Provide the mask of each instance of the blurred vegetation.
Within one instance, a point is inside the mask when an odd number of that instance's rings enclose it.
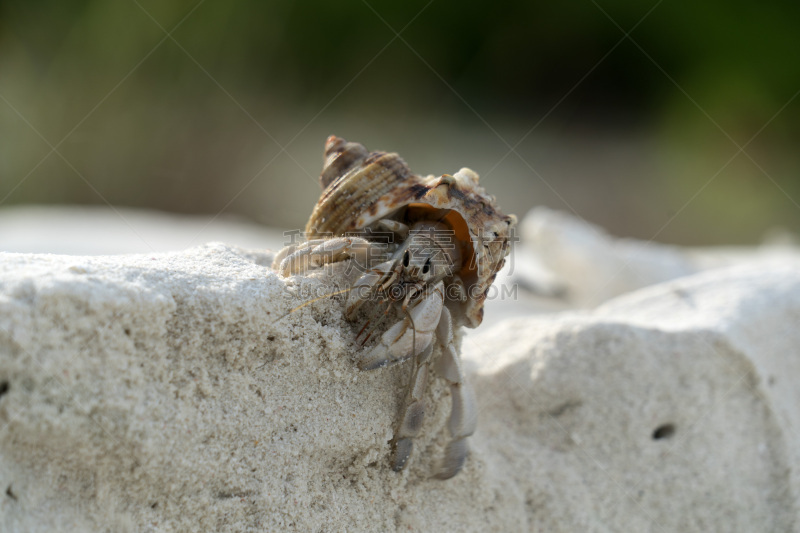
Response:
[[[791,100],[800,87],[796,54],[800,47],[800,4],[793,2],[647,2],[619,1],[471,3],[372,0],[365,2],[207,0],[203,1],[0,0],[0,199],[4,205],[24,203],[113,203],[183,212],[236,213],[279,226],[301,226],[318,193],[315,182],[324,136],[335,133],[403,154],[415,169],[441,173],[467,164],[495,181],[501,205],[520,214],[537,203],[574,211],[625,235],[683,242],[752,241],[773,224],[795,227],[800,220],[800,98]],[[519,140],[518,157],[505,155]]]

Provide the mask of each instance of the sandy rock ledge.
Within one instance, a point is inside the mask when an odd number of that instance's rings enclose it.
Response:
[[[212,244],[178,253],[106,257],[0,254],[0,530],[5,531],[411,531],[793,531],[799,527],[800,463],[800,264],[788,264],[713,271],[655,286],[609,302],[596,311],[513,319],[467,334],[462,344],[480,404],[480,421],[466,469],[445,483],[430,477],[445,444],[449,394],[438,379],[428,392],[428,419],[411,466],[401,475],[389,470],[389,444],[409,367],[362,373],[354,365],[356,327],[342,319],[342,301],[326,297],[287,316],[289,310],[332,289],[327,276],[282,279],[267,268],[271,256]]]

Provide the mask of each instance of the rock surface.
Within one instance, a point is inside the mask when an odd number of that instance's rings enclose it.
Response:
[[[785,231],[776,230],[770,239],[758,247],[724,247],[688,248],[641,240],[614,237],[600,227],[567,213],[537,206],[525,216],[520,227],[525,252],[532,255],[525,263],[519,262],[522,276],[542,294],[555,293],[576,307],[593,307],[614,297],[647,286],[711,269],[740,264],[758,264],[800,260],[800,249],[795,236]],[[537,264],[545,267],[526,273]]]
[[[280,249],[287,241],[282,231],[223,214],[215,216],[183,215],[152,210],[122,207],[62,205],[56,206],[33,206],[0,207],[0,251],[30,253],[51,253],[75,255],[101,255],[164,252],[184,249],[211,241],[221,241],[241,247]]]
[[[431,478],[445,442],[450,393],[438,379],[427,395],[429,416],[410,467],[400,475],[388,467],[389,444],[409,367],[360,373],[354,364],[356,326],[343,320],[340,300],[326,297],[290,313],[296,306],[329,292],[341,271],[283,280],[267,268],[271,256],[215,244],[176,253],[105,257],[0,254],[0,486],[2,531],[395,531],[797,531],[800,494],[800,388],[800,264],[735,268],[705,273],[649,288],[608,303],[595,311],[520,318],[471,332],[463,340],[463,350],[479,400],[480,418],[465,471],[445,483]]]

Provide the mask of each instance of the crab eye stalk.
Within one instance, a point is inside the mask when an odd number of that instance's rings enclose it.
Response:
[[[410,262],[410,255],[408,250],[406,250],[403,257],[403,265],[404,267],[408,267]]]
[[[423,267],[422,272],[423,274],[427,274],[429,272],[431,263],[431,259],[429,258],[428,258],[425,263]]]

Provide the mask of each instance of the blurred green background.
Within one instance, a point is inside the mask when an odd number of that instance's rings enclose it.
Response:
[[[0,0],[0,198],[3,207],[19,204],[112,204],[177,212],[235,215],[282,228],[302,227],[320,192],[316,182],[324,139],[333,133],[375,149],[398,151],[417,172],[441,174],[469,165],[506,211],[521,215],[537,204],[573,212],[619,235],[688,244],[756,242],[772,226],[796,229],[800,220],[800,84],[800,5],[796,2],[679,1],[647,2],[620,1],[454,3],[442,0],[395,2],[131,0],[104,1]]]

